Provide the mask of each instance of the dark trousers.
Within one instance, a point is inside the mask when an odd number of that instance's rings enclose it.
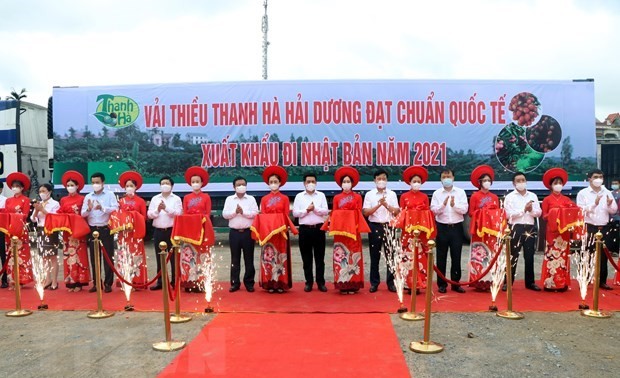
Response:
[[[94,247],[92,232],[97,231],[99,232],[99,239],[103,245],[103,249],[100,248],[101,256],[100,262],[104,269],[105,275],[104,285],[111,286],[114,278],[112,269],[106,261],[102,253],[106,253],[112,262],[113,261],[114,251],[114,241],[113,237],[110,233],[109,227],[105,226],[90,226],[91,232],[89,235],[88,240],[90,254],[92,277],[94,284],[96,278],[95,274],[96,270],[95,266]]]
[[[0,256],[1,262],[0,271],[4,266],[5,264],[7,259],[6,252],[5,239],[5,235],[4,233],[0,233]],[[1,281],[2,283],[6,283],[8,284],[6,271],[2,274]]]
[[[608,232],[604,236],[605,243],[610,253],[616,253],[620,252],[620,221],[616,220],[612,220],[608,225]]]
[[[231,264],[230,279],[231,287],[240,287],[241,256],[243,255],[245,270],[243,281],[246,288],[250,288],[254,286],[255,282],[254,251],[255,245],[255,241],[252,239],[250,229],[245,229],[239,230],[231,228],[229,232],[229,240],[231,255]]]
[[[587,248],[591,255],[595,254],[596,247],[595,238],[595,234],[600,231],[603,235],[603,241],[605,241],[610,228],[609,224],[605,226],[598,226],[590,224],[586,224],[587,236],[586,244]],[[599,259],[600,263],[600,284],[605,284],[608,276],[608,259],[603,249],[601,251]]]
[[[324,273],[325,269],[325,261],[324,263],[326,239],[325,231],[320,230],[321,224],[310,226],[300,225],[299,230],[299,247],[301,254],[303,265],[304,275],[306,284],[314,284],[313,273],[313,257],[316,267],[316,283],[323,286],[325,283]]]
[[[368,236],[369,240],[370,258],[370,282],[371,286],[378,286],[380,282],[379,265],[382,252],[382,248],[387,254],[389,250],[386,246],[385,228],[387,224],[371,222],[368,222],[371,231]],[[394,277],[393,273],[390,269],[389,264],[387,264],[386,275],[386,282],[388,286],[394,285]],[[393,262],[393,256],[389,256],[385,255],[386,259],[391,259]]]
[[[463,241],[464,241],[463,226],[462,222],[451,224],[444,224],[437,222],[436,251],[437,255],[436,259],[437,267],[445,277],[446,275],[447,259],[449,251],[451,261],[450,274],[449,279],[456,282],[460,281],[461,277],[461,257]],[[437,283],[438,287],[447,287],[447,282],[441,278],[437,276]]]
[[[524,278],[526,287],[527,286],[535,284],[534,269],[534,256],[536,248],[538,231],[536,225],[516,224],[511,225],[511,251],[512,277],[512,282],[514,282],[520,250],[523,249],[524,261],[524,269],[525,273]]]
[[[163,241],[167,244],[169,253],[173,247],[172,243],[171,238],[172,227],[164,229],[156,228],[153,229],[153,239],[155,250],[155,257],[157,265],[157,272],[161,271],[162,268],[159,254],[161,251],[159,247],[159,243]],[[171,275],[172,279],[169,281],[172,286],[175,282],[175,257],[174,255],[170,257],[171,271]],[[162,285],[162,279],[161,274],[157,281],[157,285]]]

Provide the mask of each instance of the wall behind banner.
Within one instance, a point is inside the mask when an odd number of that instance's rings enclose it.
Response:
[[[210,191],[229,191],[233,176],[244,175],[262,191],[260,173],[267,164],[285,165],[294,182],[309,170],[327,175],[322,181],[331,181],[335,170],[342,165],[356,165],[368,183],[377,167],[387,168],[392,180],[397,180],[408,165],[423,165],[429,168],[431,181],[437,181],[440,167],[446,165],[457,169],[457,180],[468,181],[471,170],[479,164],[489,164],[496,169],[498,186],[508,185],[513,171],[525,171],[531,181],[539,180],[546,169],[555,166],[565,167],[574,181],[583,181],[583,173],[596,166],[596,145],[594,119],[594,83],[589,81],[274,81],[54,88],[53,98],[54,158],[54,180],[57,184],[62,173],[69,169],[80,170],[86,177],[96,170],[105,172],[111,185],[124,170],[133,169],[142,173],[146,183],[157,183],[161,175],[172,175],[182,182],[183,171],[191,165],[201,165],[209,170],[211,177]]]

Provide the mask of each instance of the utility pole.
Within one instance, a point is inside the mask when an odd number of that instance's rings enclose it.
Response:
[[[268,20],[267,11],[268,1],[264,0],[263,4],[264,10],[264,14],[262,18],[262,27],[261,27],[263,35],[262,50],[262,78],[266,81],[268,78],[268,68],[267,64],[268,60],[268,50],[269,42],[267,37],[268,29]]]

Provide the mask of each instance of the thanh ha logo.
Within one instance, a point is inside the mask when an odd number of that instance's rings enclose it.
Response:
[[[133,99],[123,96],[116,96],[108,94],[102,94],[97,97],[98,104],[96,109],[96,113],[93,114],[103,125],[114,128],[124,128],[134,123],[139,115],[139,106]]]

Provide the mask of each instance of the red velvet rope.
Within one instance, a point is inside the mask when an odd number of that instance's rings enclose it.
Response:
[[[489,265],[484,272],[480,274],[480,277],[474,280],[467,282],[458,282],[447,279],[441,272],[437,267],[437,266],[433,264],[433,269],[441,279],[452,285],[468,286],[479,281],[489,273],[495,264],[499,256],[503,252],[499,251],[501,252],[496,253]]]
[[[605,245],[603,249],[613,268],[617,271],[619,271],[619,267],[618,266],[614,261],[613,257],[606,246]]]
[[[111,268],[113,272],[121,282],[134,288],[144,289],[151,285],[157,281],[161,275],[161,270],[159,270],[156,276],[150,281],[144,284],[136,284],[126,281],[116,269],[113,262],[110,259],[110,258],[106,252],[105,248],[100,240],[101,253],[104,257],[107,263]],[[165,262],[168,263],[172,254],[169,253]]]
[[[174,302],[178,294],[177,290],[176,292],[176,287],[173,288],[171,284],[168,281],[168,292],[169,300],[173,302]],[[179,279],[178,277],[175,279]]]

